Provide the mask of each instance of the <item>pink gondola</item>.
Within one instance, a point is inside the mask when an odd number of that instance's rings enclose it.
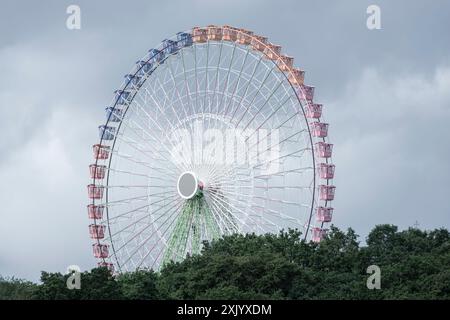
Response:
[[[104,179],[106,170],[106,166],[105,165],[101,165],[91,164],[89,167],[91,179]]]
[[[304,97],[307,101],[312,102],[314,97],[314,91],[315,87],[302,84],[300,88],[302,93],[303,91]],[[302,97],[301,95],[300,97]]]
[[[267,41],[267,37],[262,36],[258,35],[254,35],[251,41],[251,45],[252,49],[257,50],[263,53],[266,46]]]
[[[109,246],[105,244],[100,244],[96,243],[92,245],[93,247],[93,251],[94,257],[99,258],[107,258],[109,254]]]
[[[336,165],[324,163],[320,163],[319,166],[319,174],[320,178],[325,179],[332,179],[334,178],[335,166]]]
[[[274,44],[268,43],[270,44],[267,44],[265,49],[264,52],[269,59],[274,60],[278,60],[281,53],[281,46]]]
[[[93,146],[94,159],[108,159],[109,155],[110,148],[111,147],[98,144],[97,144]]]
[[[193,42],[202,43],[207,41],[208,36],[208,32],[206,28],[194,27],[192,30],[192,38]]]
[[[278,60],[278,63],[277,63],[279,67],[282,71],[286,71],[286,72],[291,70],[293,66],[294,58],[289,56],[283,55],[281,55]]]
[[[236,41],[237,39],[237,33],[236,28],[229,26],[225,25],[222,29],[222,40],[227,41]]]
[[[92,224],[90,225],[89,226],[89,232],[92,239],[103,239],[104,237],[105,226],[104,225],[100,225]]]
[[[335,192],[335,186],[329,185],[320,185],[319,188],[320,200],[329,201],[330,201],[334,200]]]
[[[100,199],[103,197],[104,187],[102,186],[91,184],[87,186],[88,190],[88,195],[90,199]]]
[[[316,227],[312,229],[312,241],[317,243],[324,239],[327,233],[327,229],[323,229]]]
[[[311,122],[311,131],[313,136],[322,138],[327,136],[328,132],[328,123],[317,122],[313,122],[312,124]]]
[[[112,273],[114,273],[115,269],[114,270],[114,265],[111,263],[105,262],[101,261],[103,262],[98,262],[97,265],[99,267],[105,267]]]
[[[207,28],[207,34],[208,40],[218,41],[222,40],[222,28],[214,25],[209,25]]]
[[[87,207],[89,220],[90,219],[102,219],[103,217],[104,207],[103,205],[99,205],[89,204]]]
[[[304,81],[304,77],[305,73],[304,71],[296,68],[292,68],[289,73],[288,75],[288,79],[293,86],[298,86],[302,85]]]
[[[239,31],[237,34],[237,39],[236,41],[240,44],[247,45],[251,44],[252,39],[253,35],[253,32],[245,29],[239,29]]]
[[[332,218],[333,211],[334,209],[330,207],[319,207],[317,208],[316,209],[316,218],[318,222],[331,222]]]
[[[319,142],[315,144],[315,151],[316,155],[320,158],[330,158],[332,155],[333,144],[326,143],[322,142]]]
[[[307,119],[308,118],[312,118],[317,119],[321,117],[322,113],[322,104],[308,103],[306,106],[305,111]]]

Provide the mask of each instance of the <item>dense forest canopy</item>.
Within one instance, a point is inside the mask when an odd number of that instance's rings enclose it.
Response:
[[[81,290],[68,290],[66,284],[67,274],[42,272],[40,284],[14,279],[0,278],[0,299],[450,299],[450,235],[447,229],[424,231],[414,228],[403,231],[392,225],[379,225],[374,228],[367,237],[365,246],[359,246],[358,237],[351,228],[344,232],[332,226],[327,238],[319,244],[303,242],[299,232],[292,230],[275,235],[233,235],[205,244],[201,254],[189,257],[182,262],[168,264],[159,272],[144,270],[122,274],[113,278],[106,268],[98,268],[81,273]],[[368,289],[366,283],[369,276],[366,269],[371,265],[377,265],[381,271],[381,289]]]

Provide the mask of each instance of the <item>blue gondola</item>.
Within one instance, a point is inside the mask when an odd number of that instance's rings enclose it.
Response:
[[[110,107],[108,107],[104,110],[106,110],[106,118],[108,122],[108,120],[111,122],[119,122],[122,120],[123,110],[121,109]]]
[[[163,61],[165,57],[165,52],[157,49],[151,49],[149,50],[150,56],[150,61],[153,62],[159,63],[163,63]]]
[[[179,51],[178,47],[177,42],[172,40],[166,39],[163,41],[163,45],[165,53],[168,54],[168,55],[177,53],[178,49]]]
[[[177,34],[178,45],[179,47],[183,47],[192,46],[193,43],[191,33],[179,32]]]
[[[143,78],[140,76],[138,75],[128,74],[124,76],[126,77],[125,78],[128,83],[136,87],[140,87],[141,86],[143,82]]]
[[[140,60],[135,63],[138,65],[139,70],[138,75],[142,77],[143,77],[150,74],[153,68],[153,64],[151,62],[147,61]]]
[[[102,125],[100,126],[99,127],[99,135],[100,139],[107,140],[112,140],[114,139],[115,131],[115,127],[105,126],[106,125]]]
[[[122,105],[130,103],[132,99],[132,97],[129,91],[121,90],[116,90],[115,92],[116,96],[116,100],[118,105]]]

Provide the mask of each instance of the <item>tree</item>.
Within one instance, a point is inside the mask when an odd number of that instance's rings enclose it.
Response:
[[[159,299],[159,293],[156,287],[158,277],[156,273],[151,270],[150,271],[144,270],[140,270],[130,273],[125,273],[117,277],[118,283],[120,288],[124,299],[132,299],[152,300]]]
[[[210,242],[205,242],[201,254],[190,256],[181,262],[170,262],[164,265],[160,272],[141,270],[114,276],[105,268],[98,268],[81,273],[81,290],[70,290],[66,288],[67,274],[41,272],[41,284],[36,285],[22,280],[0,278],[0,298],[5,299],[217,299],[450,299],[450,233],[445,229],[424,231],[413,228],[401,231],[394,225],[379,225],[374,228],[367,237],[365,246],[360,246],[358,237],[351,228],[344,232],[333,226],[325,239],[319,243],[305,242],[298,230],[283,231],[276,235],[235,234]],[[369,290],[365,284],[369,275],[365,272],[370,265],[377,265],[381,270],[381,290]]]
[[[31,282],[19,279],[13,278],[4,278],[0,276],[0,300],[20,300],[29,299],[29,298],[37,288],[37,285]]]
[[[33,299],[57,300],[78,299],[85,300],[91,299],[100,300],[105,300],[122,299],[123,297],[118,283],[107,268],[101,267],[103,268],[97,268],[81,273],[81,288],[72,290],[68,289],[66,284],[68,275],[63,275],[60,273],[52,273],[42,272],[41,277],[42,284],[40,284],[32,296]]]

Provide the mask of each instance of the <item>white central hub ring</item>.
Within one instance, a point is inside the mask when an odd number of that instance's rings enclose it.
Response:
[[[186,171],[179,176],[177,184],[177,190],[179,195],[184,199],[190,199],[195,196],[198,190],[198,181],[196,176],[193,172],[189,171]]]

